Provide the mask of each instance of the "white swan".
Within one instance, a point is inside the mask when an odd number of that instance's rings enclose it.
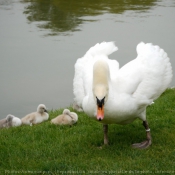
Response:
[[[22,123],[23,124],[32,126],[33,124],[37,124],[42,122],[48,120],[49,116],[48,112],[47,114],[46,106],[44,104],[40,104],[37,108],[37,111],[29,114],[27,115],[21,119]]]
[[[126,65],[119,69],[119,63],[115,60],[111,60],[107,57],[112,53],[118,49],[113,42],[104,42],[100,44],[97,44],[89,49],[83,57],[78,59],[75,65],[75,73],[73,83],[73,92],[75,97],[74,100],[77,106],[81,108],[91,117],[103,123],[104,129],[104,144],[108,144],[108,136],[107,138],[108,125],[113,123],[120,124],[128,124],[138,118],[142,120],[147,134],[147,140],[141,143],[133,144],[133,147],[140,148],[147,148],[151,143],[151,136],[150,131],[146,117],[146,107],[151,104],[156,99],[167,89],[172,79],[172,69],[171,64],[167,55],[159,46],[154,46],[150,43],[146,44],[142,42],[138,44],[136,49],[138,54],[137,58],[126,64]]]
[[[68,109],[64,109],[63,113],[55,118],[51,120],[51,123],[57,125],[70,125],[70,126],[74,124],[78,121],[78,115],[74,112],[70,112],[70,110]]]
[[[8,116],[7,114],[7,117],[3,119],[0,120],[0,128],[6,128],[20,126],[22,123],[20,118],[19,120],[19,118],[14,116],[14,115],[9,114]]]

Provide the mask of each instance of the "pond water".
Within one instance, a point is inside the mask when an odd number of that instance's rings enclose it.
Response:
[[[111,0],[107,1],[103,0],[99,1],[86,0],[82,1],[46,0],[0,0],[0,49],[0,96],[1,100],[0,109],[0,118],[4,118],[8,114],[12,114],[20,118],[27,114],[36,110],[38,104],[44,103],[49,110],[54,109],[64,108],[71,105],[73,101],[72,85],[74,73],[74,65],[77,59],[83,56],[89,48],[99,42],[106,41],[115,41],[119,49],[118,51],[110,56],[111,59],[117,59],[121,66],[136,57],[136,46],[140,41],[151,42],[160,46],[167,52],[171,60],[174,69],[175,67],[175,61],[174,57],[175,53],[174,45],[175,37],[175,0],[158,1],[154,0],[140,0],[136,1],[132,0],[119,1]],[[171,85],[175,85],[175,76]]]

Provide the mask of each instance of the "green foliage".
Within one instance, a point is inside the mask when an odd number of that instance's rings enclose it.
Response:
[[[77,112],[79,117],[78,123],[72,127],[66,126],[56,126],[49,123],[51,119],[62,113],[63,109],[48,112],[50,115],[49,121],[33,126],[23,126],[15,128],[3,129],[0,130],[0,174],[74,174],[171,174],[175,173],[174,166],[175,168],[175,89],[168,89],[155,103],[147,108],[147,118],[151,129],[153,144],[148,149],[142,150],[133,149],[130,145],[133,143],[143,141],[145,138],[145,131],[141,121],[137,120],[131,124],[125,126],[115,125],[109,125],[109,132],[110,146],[103,146],[103,132],[101,124],[91,119],[82,112]],[[70,106],[71,112],[73,110]]]

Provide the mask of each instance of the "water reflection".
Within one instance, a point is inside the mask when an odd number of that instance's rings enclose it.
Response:
[[[10,10],[13,5],[14,1],[12,0],[1,0],[0,3],[0,9]]]
[[[148,10],[157,3],[156,2],[155,0],[124,0],[126,1],[121,0],[115,1],[117,0],[111,0],[107,1],[103,0],[83,0],[85,1],[78,0],[74,1],[56,0],[49,1],[47,0],[22,0],[23,3],[29,2],[26,7],[24,12],[27,16],[27,19],[31,22],[43,22],[38,24],[38,27],[41,28],[47,29],[51,29],[51,31],[50,35],[53,35],[64,32],[67,34],[67,32],[80,30],[80,25],[88,19],[82,17],[90,16],[94,16],[99,15],[105,13],[110,13],[121,14],[127,10],[132,10],[136,11],[141,12]]]
[[[131,1],[133,0],[117,1],[112,0],[106,1],[67,1],[45,0],[0,0],[0,19],[1,23],[0,32],[0,49],[1,47],[0,58],[1,62],[0,67],[0,95],[2,100],[0,107],[1,114],[0,118],[4,118],[9,113],[21,118],[28,113],[34,111],[39,103],[44,103],[48,109],[56,109],[69,106],[73,102],[72,83],[74,72],[74,66],[76,59],[80,57],[92,46],[98,42],[107,41],[116,41],[116,45],[119,47],[119,51],[110,56],[111,59],[116,59],[120,62],[120,67],[136,57],[135,47],[140,41],[149,42],[160,45],[168,54],[171,60],[173,67],[175,67],[174,48],[175,34],[174,36],[175,22],[173,16],[175,16],[174,4],[174,0],[160,1]],[[175,78],[173,79],[172,87],[175,83]],[[49,34],[58,36],[48,36]],[[46,33],[47,37],[43,37]]]

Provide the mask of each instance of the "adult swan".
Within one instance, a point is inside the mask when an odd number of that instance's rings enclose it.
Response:
[[[104,133],[104,144],[108,144],[108,138],[107,134],[108,130],[108,124],[127,124],[132,122],[137,118],[141,119],[146,130],[146,141],[139,143],[133,144],[133,147],[143,149],[151,145],[151,138],[150,129],[146,117],[146,107],[152,103],[156,99],[167,89],[172,79],[172,69],[171,64],[167,55],[159,46],[155,46],[150,43],[146,44],[142,42],[138,44],[136,49],[138,54],[137,58],[131,61],[121,68],[119,70],[119,63],[115,60],[111,60],[107,57],[112,53],[118,49],[113,42],[102,42],[89,49],[83,57],[78,59],[75,65],[75,73],[73,83],[73,92],[75,97],[74,99],[77,106],[83,109],[84,112],[91,117],[103,123]]]

